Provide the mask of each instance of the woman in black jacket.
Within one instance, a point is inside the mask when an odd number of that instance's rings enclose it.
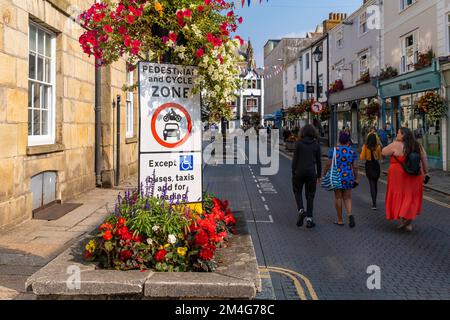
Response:
[[[316,225],[313,221],[313,207],[317,184],[320,183],[322,170],[321,159],[321,149],[317,131],[313,126],[308,124],[301,131],[301,139],[297,142],[292,163],[292,179],[293,189],[297,205],[299,217],[298,216],[297,226],[299,227],[303,226],[304,220],[307,217],[307,228],[312,228]],[[305,212],[303,204],[303,187],[305,187],[305,194],[307,202],[307,211]]]

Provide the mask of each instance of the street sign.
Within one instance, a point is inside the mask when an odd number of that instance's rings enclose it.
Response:
[[[155,175],[157,180],[155,187],[155,196],[163,196],[166,200],[176,202],[197,203],[202,201],[202,161],[201,134],[202,126],[201,119],[200,94],[192,94],[196,72],[196,68],[174,65],[139,62],[139,97],[140,119],[139,150],[139,181],[145,185],[146,178]]]
[[[307,92],[308,94],[312,94],[315,93],[315,87],[313,86],[308,85],[307,88]]]
[[[305,85],[303,84],[298,84],[297,87],[297,92],[302,93],[306,92],[305,91]]]
[[[315,102],[311,107],[311,111],[316,114],[319,114],[321,111],[322,113],[323,107],[322,103],[318,102]]]

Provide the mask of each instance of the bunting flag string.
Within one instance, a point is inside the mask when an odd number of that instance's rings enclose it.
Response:
[[[236,6],[240,5],[239,4],[239,2],[242,8],[246,6],[246,4],[249,8],[250,7],[253,1],[256,5],[259,1],[259,4],[261,4],[263,0],[236,0]],[[266,0],[267,3],[270,0]]]

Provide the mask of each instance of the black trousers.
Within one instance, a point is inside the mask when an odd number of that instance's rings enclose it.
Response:
[[[369,183],[371,196],[372,198],[372,202],[373,206],[376,206],[377,201],[378,185],[378,179],[368,179]]]
[[[292,179],[293,189],[297,205],[297,210],[304,209],[303,198],[303,189],[305,186],[305,193],[307,204],[307,217],[312,218],[313,216],[314,198],[315,198],[317,183],[317,177],[298,177],[294,176]]]

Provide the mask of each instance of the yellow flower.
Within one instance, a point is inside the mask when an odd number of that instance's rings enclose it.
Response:
[[[86,251],[87,251],[92,254],[95,251],[96,247],[95,242],[96,241],[92,240],[86,245],[85,249],[86,247]]]
[[[157,12],[159,12],[159,13],[162,18],[163,14],[163,6],[157,1],[156,0],[154,7]]]
[[[185,247],[180,247],[177,249],[177,253],[181,256],[183,257],[185,256],[187,252],[187,248]]]
[[[170,247],[170,246],[169,242],[168,244],[164,245],[164,249],[166,249]]]

